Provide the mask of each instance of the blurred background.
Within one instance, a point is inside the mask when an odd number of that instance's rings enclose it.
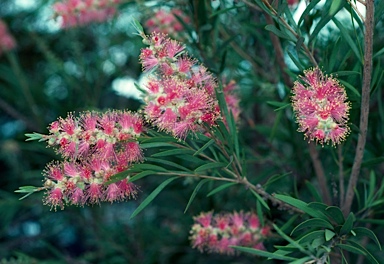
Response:
[[[267,23],[262,10],[253,9],[240,1],[119,1],[115,14],[102,22],[89,23],[76,27],[62,28],[62,18],[57,16],[52,7],[55,1],[37,0],[2,0],[0,4],[0,17],[15,40],[15,47],[0,54],[0,263],[255,263],[255,257],[243,254],[239,256],[223,256],[203,253],[191,248],[188,238],[193,216],[213,208],[218,211],[249,210],[255,208],[255,199],[240,188],[232,188],[225,192],[207,198],[205,191],[199,192],[189,210],[184,215],[184,210],[197,182],[186,180],[182,183],[171,184],[138,216],[129,221],[130,215],[140,203],[163,179],[148,177],[136,183],[140,186],[139,198],[127,202],[80,208],[70,206],[56,212],[42,203],[43,193],[37,193],[19,201],[22,195],[13,192],[21,186],[41,186],[43,178],[41,173],[47,163],[58,158],[53,150],[38,142],[26,142],[25,134],[34,132],[46,134],[48,124],[69,112],[77,113],[84,110],[124,109],[137,110],[141,104],[140,95],[134,84],[140,84],[144,78],[138,59],[143,44],[132,23],[134,17],[144,25],[147,32],[156,11],[179,9],[187,18],[184,24],[182,15],[177,16],[183,30],[173,32],[174,37],[187,44],[189,53],[201,61],[219,78],[237,81],[242,110],[239,131],[249,157],[249,180],[264,183],[271,175],[277,175],[275,183],[280,192],[298,192],[305,197],[312,197],[307,183],[315,182],[303,135],[298,133],[289,107],[280,112],[274,110],[289,103],[289,88],[283,79],[284,71],[294,80],[301,69],[285,54],[288,68],[283,71],[279,69],[279,60],[270,41],[270,34],[264,29]],[[346,43],[339,38],[340,33],[333,26],[322,30],[320,40],[314,44],[316,58],[332,58],[322,60],[322,66],[329,72],[353,70],[355,62]],[[373,116],[377,119],[370,124],[372,128],[367,149],[367,155],[376,171],[382,173],[383,136],[382,85],[381,78],[383,73],[379,55],[374,63],[378,68],[374,85]],[[321,157],[329,164],[328,171],[337,171],[337,165],[334,161],[335,149],[326,148]],[[352,164],[355,136],[347,140],[344,151],[346,166]],[[309,32],[314,22],[321,17],[321,7],[310,14],[302,27],[302,32]],[[266,218],[276,219],[277,224],[283,224],[290,216],[278,210],[273,210]],[[383,30],[376,33],[375,51],[382,48]],[[282,40],[283,51],[297,54],[296,47]],[[359,83],[361,75],[343,76],[345,83]],[[298,1],[289,1],[292,13],[298,8]],[[351,111],[351,122],[356,121],[358,106]],[[348,90],[349,99],[356,105],[356,94]],[[300,57],[303,67],[310,65],[307,59]],[[269,191],[274,192],[273,184]]]

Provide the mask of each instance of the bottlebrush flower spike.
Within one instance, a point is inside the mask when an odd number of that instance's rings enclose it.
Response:
[[[347,100],[345,89],[338,81],[330,76],[324,75],[318,67],[305,71],[303,77],[301,77],[302,82],[298,81],[294,82],[292,101],[293,109],[296,116],[296,121],[299,125],[298,131],[304,132],[305,136],[322,144],[331,142],[332,146],[344,141],[350,130],[347,124],[349,117],[350,104]]]
[[[116,13],[116,6],[121,0],[66,0],[68,1],[58,2],[53,5],[54,15],[56,17],[61,17],[61,28],[67,28],[79,26],[91,23],[92,22],[102,22],[112,16]]]
[[[151,47],[142,50],[140,57],[144,71],[150,71],[151,75],[147,84],[148,92],[144,100],[146,104],[144,109],[144,113],[148,121],[155,125],[161,130],[168,132],[179,138],[185,138],[189,132],[204,131],[203,124],[212,125],[220,116],[220,112],[215,95],[215,91],[217,84],[215,80],[205,67],[199,64],[185,54],[185,47],[180,43],[171,39],[166,35],[156,32],[149,36],[144,36],[144,42]]]
[[[178,17],[187,24],[190,24],[190,19],[179,9],[172,9],[171,11],[167,11],[163,9],[159,9],[146,21],[145,26],[149,32],[155,32],[167,34],[176,37],[184,30],[184,27],[176,17]]]
[[[49,126],[50,135],[43,136],[49,146],[56,148],[58,154],[61,154],[64,160],[60,162],[53,162],[48,164],[43,174],[47,177],[44,185],[47,191],[44,203],[54,208],[59,207],[63,209],[65,204],[83,205],[88,204],[97,204],[103,201],[112,202],[135,198],[137,193],[137,187],[126,178],[110,185],[105,184],[113,175],[126,170],[134,163],[143,160],[141,147],[136,140],[143,130],[143,122],[139,116],[126,111],[109,111],[102,114],[95,112],[86,112],[77,117],[70,114],[65,118],[60,118]]]
[[[202,212],[199,216],[194,217],[195,222],[190,231],[190,239],[192,243],[192,247],[198,249],[202,252],[208,252],[231,255],[235,254],[235,250],[229,246],[242,246],[260,249],[264,248],[262,242],[269,234],[269,226],[261,227],[258,216],[251,212],[244,213],[244,212],[223,213],[214,215],[211,211],[206,213]]]

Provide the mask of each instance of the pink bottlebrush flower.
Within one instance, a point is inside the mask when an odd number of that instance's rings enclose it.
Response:
[[[98,183],[94,182],[95,183],[90,183],[85,190],[85,197],[89,204],[98,204],[102,198],[103,196],[104,190],[102,185]]]
[[[137,193],[137,187],[133,184],[123,180],[113,185],[107,185],[107,182],[113,175],[128,169],[134,163],[142,161],[143,157],[141,147],[136,140],[143,130],[143,121],[139,115],[124,111],[108,111],[104,113],[90,112],[82,113],[77,117],[70,113],[67,118],[61,118],[50,125],[49,130],[50,134],[44,137],[50,146],[55,147],[58,153],[63,156],[64,161],[48,164],[44,172],[46,179],[45,185],[48,195],[44,202],[54,207],[59,205],[61,207],[66,203],[75,205],[94,204],[103,201],[119,201],[135,197]],[[59,189],[61,193],[61,200],[59,200]]]
[[[73,205],[83,206],[86,200],[86,198],[84,194],[84,191],[80,188],[76,186],[73,189],[69,190],[67,195],[68,197],[69,203]]]
[[[215,215],[211,212],[206,213],[202,212],[199,216],[193,218],[195,222],[193,225],[190,232],[190,239],[192,243],[192,247],[198,249],[202,252],[212,252],[222,254],[232,255],[236,252],[229,246],[241,246],[261,248],[262,242],[269,234],[268,232],[262,231],[268,227],[256,226],[259,224],[259,220],[254,213],[245,213],[241,212],[225,213]],[[237,230],[234,233],[233,230]]]
[[[160,9],[155,12],[155,14],[150,16],[152,17],[146,21],[144,25],[148,32],[156,32],[170,35],[174,37],[178,37],[182,38],[183,36],[181,33],[184,29],[183,25],[179,21],[177,18],[178,17],[187,24],[190,23],[190,19],[179,9],[173,9],[170,11],[165,11],[164,9]]]
[[[48,164],[47,164],[46,168],[43,172],[47,179],[49,179],[57,181],[61,181],[64,179],[64,175],[62,167],[57,163],[52,162]]]
[[[64,1],[55,3],[52,7],[55,17],[61,17],[61,28],[67,28],[85,25],[94,22],[102,22],[113,16],[116,12],[116,5],[121,1],[117,0],[107,0],[103,1],[97,0],[68,0]]]
[[[136,199],[136,198],[138,191],[138,187],[134,184],[130,182],[129,183],[127,179],[123,179],[125,180],[122,180],[117,183],[119,188],[121,191],[121,199],[128,199],[132,198]]]
[[[115,201],[119,201],[121,198],[121,191],[117,184],[115,183],[109,184],[103,196],[103,200],[106,201],[111,202],[111,203]]]
[[[207,213],[202,212],[199,216],[194,217],[194,221],[198,223],[203,227],[205,227],[205,228],[210,226],[212,221],[213,212],[212,211]]]
[[[6,24],[3,20],[0,19],[0,56],[3,52],[7,52],[15,48],[16,46],[16,42],[13,36],[8,32],[8,28]]]
[[[64,205],[63,198],[64,198],[62,189],[59,187],[54,187],[54,188],[47,192],[46,196],[44,199],[44,204],[49,205],[56,210],[57,207],[59,207],[63,210],[64,209]]]
[[[303,132],[305,136],[311,140],[315,140],[321,144],[327,143],[338,144],[344,140],[349,133],[349,128],[347,124],[349,117],[350,104],[347,100],[347,96],[344,88],[337,80],[322,73],[318,67],[305,71],[303,77],[301,77],[303,83],[296,81],[293,88],[292,104],[296,116],[296,120],[299,125],[298,131]]]
[[[185,138],[189,132],[205,131],[205,125],[212,126],[220,116],[217,106],[215,91],[217,84],[213,77],[204,66],[197,64],[197,62],[183,54],[185,47],[178,42],[170,39],[165,35],[158,33],[153,33],[151,36],[145,37],[145,42],[150,45],[149,49],[143,49],[140,58],[145,71],[153,69],[152,75],[147,85],[148,93],[144,99],[146,103],[144,111],[147,120],[156,125],[159,129],[170,133],[179,138]]]

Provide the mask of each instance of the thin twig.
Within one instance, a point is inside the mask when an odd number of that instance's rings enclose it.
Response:
[[[364,45],[365,46],[364,57],[364,67],[363,71],[364,73],[363,78],[361,102],[360,122],[358,140],[357,144],[355,157],[347,190],[345,198],[345,202],[342,206],[342,210],[344,215],[348,215],[350,211],[354,196],[354,192],[360,171],[363,158],[367,134],[368,124],[369,109],[370,95],[370,89],[372,74],[372,59],[373,39],[374,17],[374,0],[366,0],[366,13]]]

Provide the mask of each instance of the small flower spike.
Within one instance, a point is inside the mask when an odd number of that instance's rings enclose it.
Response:
[[[220,112],[216,99],[215,90],[217,86],[216,81],[206,68],[187,56],[185,53],[185,47],[180,43],[171,39],[166,35],[154,32],[151,36],[145,37],[144,42],[150,46],[142,50],[140,57],[144,71],[150,72],[150,79],[147,85],[147,89],[148,93],[144,99],[145,103],[144,113],[147,120],[151,123],[155,125],[161,130],[170,133],[177,138],[183,139],[191,132],[204,131],[204,125],[212,126],[220,116]]]
[[[44,137],[48,144],[53,147],[65,159],[60,162],[52,162],[47,165],[44,174],[46,178],[45,185],[47,192],[44,203],[54,208],[58,207],[63,209],[65,204],[70,204],[82,206],[86,204],[98,204],[103,201],[111,202],[135,198],[137,193],[137,187],[126,178],[115,183],[106,184],[112,175],[126,170],[133,164],[143,160],[142,151],[140,146],[136,139],[143,131],[143,122],[138,114],[133,114],[127,111],[109,111],[104,113],[90,112],[85,112],[76,117],[71,113],[65,118],[60,118],[49,126],[50,134]]]
[[[225,254],[230,255],[235,255],[235,250],[229,246],[239,246],[252,247],[258,249],[264,249],[262,242],[269,235],[270,231],[269,226],[262,227],[256,214],[251,212],[246,213],[242,212],[224,213],[213,215],[212,212],[203,213],[193,218],[195,222],[190,231],[190,239],[192,243],[192,247],[197,249],[202,252]]]
[[[298,132],[304,132],[305,137],[309,138],[309,140],[314,140],[323,145],[324,143],[328,144],[330,143],[334,146],[344,141],[350,130],[347,124],[349,117],[350,104],[347,100],[345,89],[335,78],[323,74],[318,67],[305,71],[301,81],[295,81],[293,89],[292,104],[296,117],[296,121],[299,125]]]

